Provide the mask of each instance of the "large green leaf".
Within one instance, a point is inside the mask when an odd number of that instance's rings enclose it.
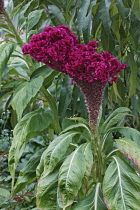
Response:
[[[77,25],[78,29],[77,27],[78,31],[81,31],[82,30],[86,15],[87,15],[88,9],[90,4],[90,0],[83,0],[79,9],[77,19]]]
[[[17,116],[18,116],[18,120],[20,120],[22,116],[22,114],[24,110],[29,103],[36,95],[40,89],[43,83],[43,78],[42,76],[38,76],[40,77],[34,79],[29,82],[25,82],[18,86],[18,87],[15,91],[14,96],[13,94],[12,105],[13,109],[16,110]]]
[[[110,130],[111,131],[117,131],[123,135],[123,137],[133,140],[135,142],[140,146],[140,132],[137,130],[133,128],[127,127],[115,127]]]
[[[119,157],[115,156],[113,156],[113,160],[106,171],[103,183],[103,193],[105,202],[108,208],[109,209],[114,210],[119,209],[124,210],[139,209],[140,205],[140,178],[130,166],[129,164]]]
[[[6,66],[9,59],[11,55],[14,50],[15,46],[15,43],[11,42],[10,42],[0,45],[0,87],[1,85],[1,79],[4,69]]]
[[[56,170],[45,177],[40,179],[38,183],[37,192],[37,207],[42,210],[56,210],[57,208],[57,193],[58,177],[58,169]]]
[[[48,127],[52,121],[52,112],[51,114],[50,110],[46,110],[42,108],[39,109],[28,114],[24,116],[21,120],[16,126],[13,133],[14,137],[9,153],[8,161],[9,163],[9,170],[11,174],[13,181],[13,185],[14,183],[15,170],[18,164],[19,160],[21,156],[25,150],[27,144],[30,138],[31,137],[37,135],[41,135],[41,133],[39,133]]]
[[[28,25],[27,28],[28,26],[28,31],[30,31],[40,20],[42,13],[43,13],[43,9],[39,10],[35,10],[31,12],[28,16]]]
[[[107,208],[103,201],[102,196],[101,183],[97,183],[92,192],[87,196],[78,202],[77,203],[72,209],[73,210],[107,210]]]
[[[29,160],[26,165],[20,172],[16,183],[14,187],[13,194],[14,195],[24,189],[26,185],[32,182],[36,179],[36,168],[39,163],[40,159],[41,156],[43,151],[44,151],[44,149],[40,149],[42,150],[37,151]]]
[[[128,158],[132,160],[138,169],[140,173],[140,147],[134,142],[129,139],[123,138],[122,138],[120,139],[114,140],[117,142],[117,146],[120,151]]]
[[[65,154],[69,146],[69,145],[72,141],[73,136],[77,134],[76,132],[68,132],[62,135],[61,135],[51,142],[49,146],[44,152],[41,158],[40,164],[38,165],[37,170],[37,174],[38,176],[43,172],[43,177],[48,175],[49,173],[53,171],[56,166]],[[43,168],[44,172],[42,171]]]
[[[86,169],[86,162],[83,154],[82,153],[82,147],[84,146],[80,146],[70,155],[69,155],[63,163],[60,169],[59,174],[58,182],[59,190],[59,201],[61,197],[62,203],[59,202],[60,207],[64,209],[68,206],[72,204],[76,195],[77,195],[79,189],[80,189],[82,182]]]
[[[123,120],[125,116],[127,116],[130,111],[130,109],[126,107],[121,107],[117,109],[106,119],[106,120],[103,124],[101,128],[101,132],[104,133],[106,133],[110,128]]]
[[[84,150],[83,148],[83,153],[85,157],[86,163],[86,169],[85,176],[86,180],[88,180],[93,166],[93,155],[91,146],[91,142],[90,142],[86,144]]]
[[[132,2],[132,10],[138,19],[140,20],[140,1],[139,0],[135,0],[133,1]]]

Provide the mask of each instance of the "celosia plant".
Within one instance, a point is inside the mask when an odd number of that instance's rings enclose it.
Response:
[[[22,48],[24,55],[28,54],[33,57],[36,61],[44,63],[55,70],[62,72],[69,75],[76,83],[80,88],[82,93],[84,94],[89,114],[89,121],[92,131],[95,131],[97,128],[97,121],[102,100],[104,89],[108,81],[111,83],[116,82],[118,78],[116,76],[120,71],[126,67],[126,64],[122,64],[112,55],[107,52],[104,52],[101,54],[96,53],[98,45],[98,42],[92,41],[86,45],[78,43],[78,39],[71,31],[67,26],[60,25],[55,28],[50,26],[46,27],[42,33],[33,36],[28,44],[24,45]]]
[[[3,14],[4,6],[4,1],[2,0],[0,0],[0,14]]]

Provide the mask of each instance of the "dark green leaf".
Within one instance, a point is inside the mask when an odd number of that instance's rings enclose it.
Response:
[[[35,10],[31,12],[28,16],[28,25],[27,28],[28,26],[28,31],[30,31],[40,20],[42,14],[44,10],[42,9],[40,10]]]
[[[65,25],[65,19],[62,13],[58,7],[54,5],[49,5],[48,7],[48,11],[50,15],[51,19],[53,23],[53,24],[57,26],[58,25]]]

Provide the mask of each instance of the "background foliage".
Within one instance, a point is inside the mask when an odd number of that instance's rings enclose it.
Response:
[[[129,203],[129,199],[132,195],[130,191],[137,197],[136,191],[140,191],[139,180],[137,175],[138,171],[132,162],[139,157],[140,119],[140,30],[140,7],[139,0],[46,0],[42,1],[36,0],[13,1],[9,0],[6,10],[10,15],[10,20],[5,16],[1,15],[0,19],[1,35],[3,39],[0,46],[0,78],[1,82],[0,105],[1,121],[0,119],[1,132],[0,145],[1,174],[0,187],[4,193],[0,194],[1,209],[36,209],[36,203],[42,209],[79,209],[88,210],[85,206],[89,204],[89,209],[108,209],[102,199],[102,190],[111,210],[117,204],[112,202],[112,197],[115,187],[117,192],[117,187],[121,180],[129,185],[129,189],[127,189],[126,184],[122,184],[122,189],[126,192],[123,198],[122,195],[118,207],[123,204],[123,209],[130,209],[130,206],[137,210],[140,205],[140,200]],[[93,162],[89,144],[85,142],[91,138],[89,128],[86,121],[88,118],[83,96],[76,85],[70,85],[70,78],[45,66],[41,63],[37,63],[28,56],[23,56],[21,50],[21,46],[29,41],[31,36],[42,31],[44,27],[49,26],[65,25],[69,26],[78,37],[80,42],[85,44],[92,40],[100,41],[99,52],[108,51],[116,57],[122,62],[128,64],[127,68],[119,74],[119,81],[112,85],[108,84],[104,95],[100,125],[100,129],[104,140],[105,154],[109,157],[114,149],[117,151],[113,159],[106,172],[103,186],[99,183],[93,188],[94,179],[89,178]],[[75,159],[74,168],[80,168],[78,173],[81,177],[72,169],[68,181],[72,187],[72,192],[69,191],[69,185],[66,186],[67,168],[74,156]],[[111,183],[109,179],[111,171],[115,171]],[[8,170],[7,159],[10,148],[9,161],[9,168]],[[129,171],[129,181],[126,173],[123,168]],[[50,198],[46,208],[46,196]],[[10,198],[11,186],[12,181],[12,191],[13,197]],[[37,181],[41,175],[41,178],[37,188]],[[131,182],[136,182],[137,186],[132,186]],[[93,203],[93,195],[98,195]],[[71,205],[74,200],[74,204],[80,200],[79,204]],[[114,144],[113,138],[119,140]],[[56,193],[57,186],[59,186],[58,195]],[[138,161],[134,161],[135,165],[139,165]],[[134,147],[131,155],[130,148]],[[88,174],[84,175],[87,167]],[[87,149],[89,156],[85,156]],[[84,186],[79,184],[83,180]],[[123,154],[131,160],[124,158]],[[60,197],[56,203],[56,197]],[[37,194],[37,201],[34,195]],[[119,109],[113,113],[111,113],[118,108]],[[120,176],[117,175],[119,170]],[[66,199],[68,194],[69,200]],[[70,180],[72,176],[74,180]],[[110,191],[108,187],[112,187]],[[117,150],[117,147],[122,153]],[[126,107],[121,109],[119,107]],[[60,136],[57,135],[61,132]]]

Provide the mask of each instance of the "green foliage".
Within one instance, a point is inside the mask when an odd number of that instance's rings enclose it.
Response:
[[[62,0],[28,1],[11,0],[8,5],[15,6],[12,11],[7,5],[7,12],[0,20],[1,32],[4,44],[0,44],[0,78],[1,82],[0,105],[0,125],[1,129],[0,144],[0,154],[2,165],[2,172],[0,180],[0,208],[22,210],[27,209],[70,210],[79,210],[134,209],[139,209],[140,203],[139,194],[140,190],[139,169],[140,125],[139,121],[140,115],[139,103],[140,99],[140,60],[139,29],[140,25],[139,0],[132,1],[128,0],[89,0]],[[77,36],[80,42],[86,44],[93,40],[99,41],[98,54],[104,50],[108,51],[124,63],[128,64],[127,68],[119,74],[119,79],[117,83],[109,84],[106,88],[103,101],[102,111],[99,117],[98,133],[93,134],[89,126],[84,98],[76,84],[70,85],[71,78],[31,59],[29,56],[23,56],[21,52],[22,45],[30,40],[31,35],[41,32],[47,25],[68,25]]]

